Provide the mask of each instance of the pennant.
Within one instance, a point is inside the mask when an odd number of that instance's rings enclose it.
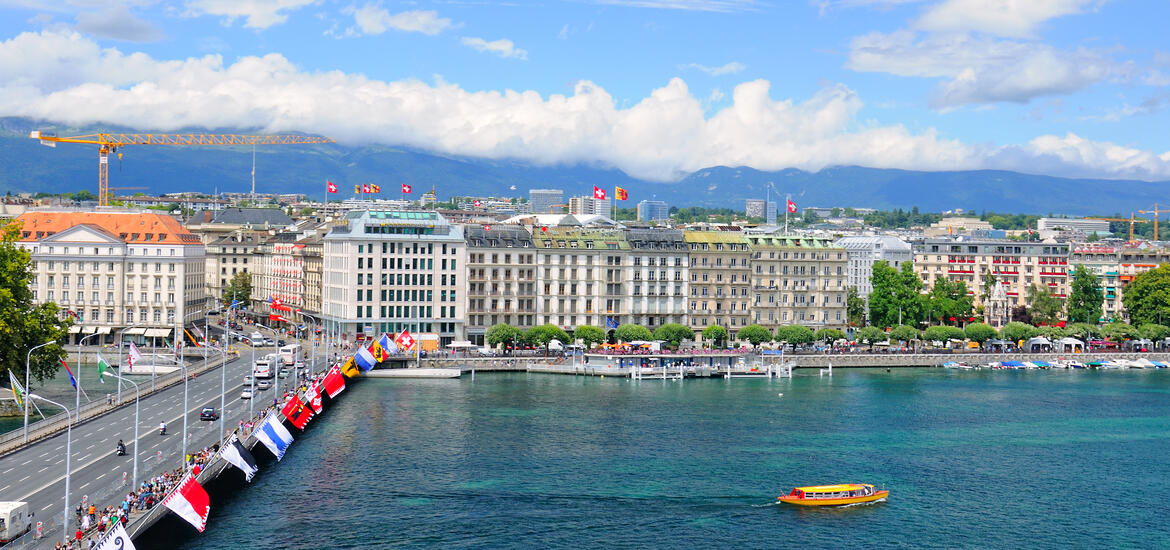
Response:
[[[128,356],[128,370],[132,372],[134,364],[141,361],[142,356],[135,344],[131,341]]]
[[[72,372],[65,361],[61,360],[60,362],[65,369],[68,374],[71,383],[75,390],[77,389],[77,382]]]
[[[10,385],[15,400],[19,407],[23,409],[24,405],[25,392],[16,379],[12,371],[9,371]]]
[[[593,195],[595,199],[602,200],[606,199],[606,194],[604,189],[594,186]]]
[[[370,371],[378,362],[370,351],[370,350],[363,346],[358,348],[358,350],[353,359],[363,371]]]
[[[113,527],[109,532],[96,546],[93,550],[136,550],[131,538],[120,521],[115,521]]]
[[[322,381],[323,387],[325,391],[331,399],[334,398],[345,389],[345,380],[338,366],[334,365],[329,371]]]
[[[314,414],[301,400],[299,396],[293,396],[291,400],[284,406],[281,412],[297,428],[303,430]]]
[[[360,373],[359,368],[352,356],[341,367],[341,373],[347,378],[351,379],[357,377]]]
[[[401,349],[410,349],[415,345],[415,340],[407,330],[403,330],[397,337],[395,341]]]
[[[627,190],[620,187],[615,187],[615,194],[616,200],[624,201],[628,199],[628,194]]]
[[[787,209],[787,212],[792,213],[796,213],[797,211],[797,207],[796,203],[789,199],[786,199],[787,203],[786,205]]]
[[[291,434],[272,413],[255,433],[257,439],[271,451],[278,461],[282,459],[289,445],[293,442],[293,438]]]
[[[412,186],[407,184],[403,184],[401,185],[402,193],[406,194],[410,194],[412,191]]]
[[[323,410],[323,406],[320,386],[320,382],[315,382],[307,388],[305,395],[305,400],[315,413],[320,414]]]
[[[220,452],[220,456],[238,468],[244,473],[246,480],[250,482],[258,469],[257,463],[252,455],[239,441],[237,436],[233,435],[228,443],[224,446]]]
[[[327,181],[327,192],[330,193],[334,193],[334,194],[338,193],[338,186],[330,181]]]
[[[100,383],[104,383],[104,375],[106,371],[110,369],[109,365],[99,353],[98,358],[98,375]]]
[[[179,485],[178,489],[165,498],[162,504],[190,523],[200,532],[204,531],[210,509],[208,494],[204,489],[189,473]]]

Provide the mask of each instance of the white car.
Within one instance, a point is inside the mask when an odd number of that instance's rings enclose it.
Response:
[[[263,391],[269,389],[272,385],[266,380],[260,380],[255,384],[255,389],[259,391]]]
[[[252,392],[250,389],[243,389],[240,396],[241,399],[250,399],[253,397]]]

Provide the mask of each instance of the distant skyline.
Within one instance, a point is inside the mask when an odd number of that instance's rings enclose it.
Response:
[[[618,168],[635,177],[667,182],[709,165],[748,166],[762,170],[850,165],[921,170],[1003,169],[1059,176],[1170,180],[1170,47],[1162,28],[1170,18],[1170,3],[1093,0],[822,0],[766,3],[747,0],[600,0],[486,3],[301,0],[67,1],[0,0],[0,116],[24,116],[78,126],[113,124],[154,132],[196,127],[268,132],[301,131],[326,135],[348,144],[404,145],[446,154],[519,159],[547,165],[580,163]]]

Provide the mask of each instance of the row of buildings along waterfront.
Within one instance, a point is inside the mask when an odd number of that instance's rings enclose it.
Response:
[[[253,288],[243,310],[262,321],[319,323],[351,336],[404,330],[435,334],[442,344],[466,340],[482,345],[487,328],[503,322],[523,329],[549,323],[571,330],[583,325],[639,324],[651,328],[678,322],[698,331],[715,324],[733,333],[752,323],[771,328],[798,323],[813,328],[845,328],[848,288],[867,296],[874,262],[911,263],[927,289],[943,278],[965,282],[978,305],[984,305],[981,287],[987,273],[997,281],[987,321],[1002,325],[1011,306],[1024,305],[1030,285],[1044,285],[1060,298],[1068,296],[1072,267],[1084,264],[1102,280],[1104,319],[1122,319],[1124,286],[1138,274],[1170,259],[1170,249],[1144,244],[1072,242],[1051,237],[1039,242],[954,234],[955,220],[943,236],[786,234],[774,227],[622,225],[603,215],[528,214],[502,220],[471,211],[443,212],[361,203],[329,212],[295,218],[277,209],[224,208],[197,212],[184,223],[168,214],[150,210],[29,210],[17,218],[23,225],[19,244],[33,254],[33,295],[39,302],[54,302],[78,316],[72,337],[110,342],[119,331],[145,338],[170,338],[204,322],[236,277],[243,273]]]

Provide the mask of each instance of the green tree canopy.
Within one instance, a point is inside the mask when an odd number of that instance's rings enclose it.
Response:
[[[638,340],[647,341],[653,340],[653,335],[650,330],[640,325],[632,324],[621,324],[614,332],[615,339],[625,342],[638,341]]]
[[[1037,331],[1041,335],[1055,342],[1055,341],[1068,336],[1067,330],[1061,327],[1055,326],[1047,326],[1043,327],[1038,327]]]
[[[225,305],[230,305],[233,300],[237,300],[242,307],[246,307],[251,303],[252,291],[252,281],[251,274],[246,272],[237,272],[230,280],[228,284],[224,287],[222,299]]]
[[[923,339],[930,342],[941,342],[945,344],[950,338],[950,331],[947,330],[948,327],[940,325],[934,325],[926,328],[923,332]]]
[[[1014,344],[1018,344],[1021,340],[1026,340],[1037,334],[1035,327],[1030,325],[1018,322],[1010,322],[1003,327],[1000,332],[1003,339],[1008,341]]]
[[[493,347],[501,345],[508,346],[513,346],[522,339],[523,335],[521,330],[510,325],[501,323],[489,327],[485,333],[485,339],[488,344]]]
[[[900,326],[893,327],[889,333],[889,338],[892,340],[902,342],[907,342],[918,339],[920,335],[918,330],[913,327],[906,325],[898,325]]]
[[[998,331],[993,327],[985,323],[973,323],[966,326],[964,330],[965,337],[970,340],[978,343],[981,345],[989,340],[996,339],[999,335]]]
[[[1028,289],[1027,294],[1030,312],[1032,316],[1033,322],[1053,324],[1059,320],[1063,307],[1061,300],[1052,294],[1051,289],[1046,285],[1032,284]]]
[[[578,340],[581,340],[583,344],[586,348],[591,348],[598,344],[602,343],[606,341],[606,334],[604,330],[599,327],[588,325],[580,325],[574,330],[573,337]]]
[[[1071,335],[1086,341],[1090,339],[1094,336],[1101,336],[1101,329],[1094,324],[1086,323],[1074,323],[1066,326],[1066,331]]]
[[[757,324],[742,327],[737,333],[737,338],[743,340],[750,342],[753,346],[757,346],[761,343],[771,341],[773,337],[772,333],[767,328]]]
[[[703,339],[708,342],[713,342],[715,347],[720,348],[724,347],[728,339],[728,333],[726,329],[719,325],[711,325],[704,328],[701,334]]]
[[[1072,275],[1071,289],[1067,304],[1067,313],[1069,322],[1092,323],[1098,323],[1102,315],[1103,292],[1098,277],[1084,265],[1076,265]]]
[[[992,271],[988,270],[983,273],[981,280],[981,291],[982,289],[981,297],[982,303],[986,304],[989,299],[990,299],[998,279]]]
[[[871,350],[875,343],[886,341],[888,339],[886,333],[882,330],[874,326],[867,326],[858,331],[857,336],[856,335],[858,341],[869,344]]]
[[[59,309],[55,303],[47,302],[39,305],[35,304],[29,286],[33,275],[30,268],[30,253],[14,244],[20,236],[21,226],[18,222],[4,226],[0,238],[0,342],[5,343],[0,348],[0,366],[5,371],[11,371],[24,383],[26,355],[34,347],[56,339],[56,344],[39,349],[29,357],[29,374],[41,382],[54,376],[60,368],[59,360],[65,357],[64,345],[70,320],[58,318]],[[0,375],[6,384],[9,378],[5,373]]]
[[[1126,286],[1123,297],[1123,302],[1130,319],[1134,324],[1141,325],[1152,323],[1170,323],[1170,264],[1162,264],[1156,268],[1138,275]]]
[[[927,297],[927,308],[932,318],[931,322],[937,319],[940,324],[949,323],[958,323],[966,321],[971,315],[973,307],[973,297],[969,295],[965,281],[952,281],[946,278],[938,278]]]
[[[562,329],[556,325],[548,324],[530,327],[523,335],[523,340],[532,345],[544,346],[547,355],[549,345],[551,341],[556,340],[564,344],[568,344],[571,340],[569,335]]]
[[[920,293],[923,286],[922,282],[914,272],[912,262],[904,262],[900,270],[892,267],[883,260],[873,264],[872,289],[868,297],[870,324],[880,327],[891,327],[900,324],[917,324],[923,317],[923,298]]]
[[[660,326],[654,331],[653,335],[654,339],[669,342],[671,346],[677,348],[680,343],[684,340],[693,340],[695,336],[693,330],[686,326],[678,323],[668,323]]]
[[[779,327],[776,330],[773,339],[778,342],[783,342],[793,345],[797,345],[810,343],[814,341],[814,334],[812,330],[807,327],[800,325],[788,325]]]
[[[1102,327],[1102,333],[1108,340],[1119,343],[1123,342],[1127,339],[1133,338],[1139,336],[1138,332],[1130,324],[1122,323],[1110,323]]]
[[[835,329],[824,328],[817,331],[814,336],[815,341],[830,343],[830,344],[836,341],[846,339],[846,335],[842,331]]]
[[[1158,341],[1170,337],[1170,327],[1153,323],[1147,323],[1138,327],[1138,332],[1142,338]]]
[[[864,322],[867,307],[865,299],[861,297],[856,286],[850,286],[847,290],[846,302],[847,308],[847,317],[848,321],[851,326],[861,326]]]

